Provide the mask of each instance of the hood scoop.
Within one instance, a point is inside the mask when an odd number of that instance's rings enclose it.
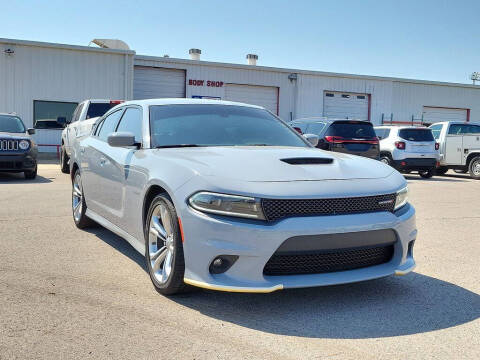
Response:
[[[293,158],[279,159],[282,161],[291,165],[310,165],[325,164],[329,164],[333,163],[333,159],[332,158],[310,157],[301,157],[297,158]]]

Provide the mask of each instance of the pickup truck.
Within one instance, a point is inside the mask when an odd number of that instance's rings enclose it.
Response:
[[[64,173],[69,173],[69,160],[73,146],[73,145],[77,138],[84,136],[90,133],[92,128],[99,117],[103,116],[111,108],[123,102],[123,100],[89,99],[82,102],[77,106],[69,123],[64,123],[65,127],[62,132],[60,156],[60,161],[61,171]]]
[[[465,173],[469,172],[471,177],[480,181],[480,123],[447,121],[433,124],[430,127],[435,138],[439,145],[439,151],[440,155],[439,166],[436,170],[436,174],[444,174],[450,169]]]

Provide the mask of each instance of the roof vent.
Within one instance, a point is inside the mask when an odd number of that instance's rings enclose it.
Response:
[[[325,158],[315,157],[309,158],[303,157],[305,158],[292,158],[282,159],[280,160],[284,162],[293,165],[305,165],[324,164],[329,164],[333,163],[333,159],[331,158]]]
[[[201,51],[202,50],[193,48],[189,50],[189,52],[191,60],[200,60]]]
[[[257,65],[258,55],[254,54],[247,54],[246,56],[248,66],[249,65]]]
[[[91,42],[97,45],[102,48],[114,49],[121,50],[130,50],[129,46],[123,41],[122,40],[114,39],[93,39]]]

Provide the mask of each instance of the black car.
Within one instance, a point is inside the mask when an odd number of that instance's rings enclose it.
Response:
[[[31,137],[35,133],[35,129],[27,129],[19,116],[12,114],[4,114],[0,113],[0,172],[23,172],[26,179],[34,179],[37,174],[37,155],[38,151],[36,145]]]
[[[314,134],[319,136],[319,142],[317,148],[331,151],[347,153],[366,157],[378,160],[380,154],[379,141],[377,137],[372,124],[368,121],[356,120],[346,120],[338,119],[338,120],[319,118],[306,118],[292,121],[290,124],[294,129],[303,134]]]

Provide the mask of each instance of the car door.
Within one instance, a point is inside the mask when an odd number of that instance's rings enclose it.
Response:
[[[448,165],[462,165],[462,149],[463,145],[462,124],[451,124],[448,130],[448,133],[445,139],[446,140],[445,149],[445,163]]]
[[[71,123],[67,125],[66,132],[65,146],[67,154],[71,157],[71,152],[78,130],[79,118],[83,110],[85,103],[80,103],[77,107],[72,117],[72,121]]]
[[[109,198],[116,193],[112,188],[118,189],[119,183],[122,184],[122,175],[115,165],[115,161],[112,156],[114,149],[109,146],[107,142],[108,136],[114,132],[124,111],[124,107],[108,114],[102,119],[94,133],[83,143],[86,145],[79,150],[84,153],[82,156],[87,165],[82,176],[87,205],[94,212],[112,222],[113,217],[111,216],[113,199]]]

